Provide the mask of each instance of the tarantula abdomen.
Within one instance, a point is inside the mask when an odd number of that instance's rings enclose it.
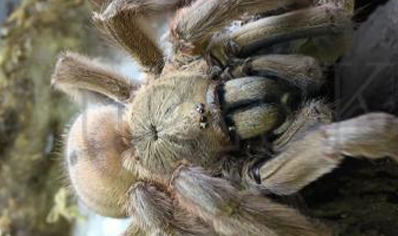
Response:
[[[93,107],[88,109],[77,117],[69,131],[68,138],[66,142],[66,151],[68,171],[71,181],[78,196],[91,208],[101,214],[113,217],[127,217],[125,206],[127,202],[126,193],[136,178],[131,172],[123,168],[123,163],[121,160],[123,154],[128,148],[127,143],[123,140],[125,129],[120,119],[120,108],[112,106],[102,106],[100,107]]]

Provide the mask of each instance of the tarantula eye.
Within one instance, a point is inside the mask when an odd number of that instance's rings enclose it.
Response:
[[[204,114],[205,110],[205,105],[202,103],[200,103],[196,105],[196,111],[201,114]]]
[[[126,200],[126,192],[135,180],[134,175],[130,172],[123,168],[122,155],[130,149],[123,134],[124,124],[122,120],[120,111],[116,106],[108,106],[90,108],[76,119],[69,132],[66,144],[66,152],[68,172],[72,185],[76,193],[85,204],[90,208],[100,214],[113,217],[126,217],[126,212],[124,208]]]

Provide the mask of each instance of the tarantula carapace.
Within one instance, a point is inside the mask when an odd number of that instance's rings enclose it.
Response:
[[[293,194],[335,168],[347,155],[377,158],[388,156],[398,160],[398,119],[391,115],[380,113],[367,114],[347,121],[332,123],[332,111],[322,99],[312,97],[324,82],[319,61],[301,51],[299,45],[309,38],[322,44],[322,40],[340,45],[338,41],[350,33],[350,15],[340,3],[305,0],[115,0],[103,4],[93,16],[95,24],[139,63],[147,75],[144,83],[137,84],[97,63],[74,53],[62,53],[56,66],[52,82],[54,86],[72,96],[79,102],[87,99],[91,104],[78,116],[69,130],[66,142],[66,160],[71,183],[78,197],[90,208],[103,215],[114,217],[132,217],[132,222],[125,235],[208,235],[323,236],[332,234],[327,228],[307,218],[294,209],[272,200],[269,196]],[[145,26],[145,17],[166,12],[176,12],[167,34],[172,49],[164,50]],[[333,54],[343,51],[336,46],[333,50],[324,53]]]

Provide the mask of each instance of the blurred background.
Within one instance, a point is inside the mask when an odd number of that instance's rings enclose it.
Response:
[[[65,173],[62,167],[62,138],[68,123],[79,111],[65,95],[53,90],[50,85],[51,75],[58,54],[65,50],[75,51],[98,58],[134,79],[143,77],[133,63],[123,54],[103,40],[90,22],[90,7],[85,0],[0,0],[0,236],[78,236],[108,236],[119,235],[126,227],[128,220],[113,220],[96,215],[80,205],[67,188]],[[337,65],[327,71],[330,81],[329,86],[335,100],[337,119],[344,119],[370,111],[381,110],[397,114],[398,90],[398,0],[356,0],[355,5],[355,15],[356,29],[353,49],[342,58]],[[303,191],[300,204],[309,215],[320,218],[336,228],[339,236],[398,236],[398,168],[387,161],[371,163],[352,160],[346,163],[335,173],[310,186]]]

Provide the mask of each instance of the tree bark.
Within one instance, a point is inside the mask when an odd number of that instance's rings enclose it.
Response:
[[[66,219],[72,220],[76,213],[75,203],[70,203],[68,197],[63,195],[62,187],[62,162],[59,154],[62,150],[60,142],[64,127],[73,113],[74,109],[63,95],[53,91],[50,86],[51,74],[58,53],[66,48],[83,52],[87,51],[89,39],[89,34],[85,26],[89,16],[85,8],[85,2],[78,0],[53,1],[49,0],[24,0],[18,8],[14,10],[1,29],[2,37],[0,43],[0,236],[10,235],[27,236],[70,235],[71,225]]]

